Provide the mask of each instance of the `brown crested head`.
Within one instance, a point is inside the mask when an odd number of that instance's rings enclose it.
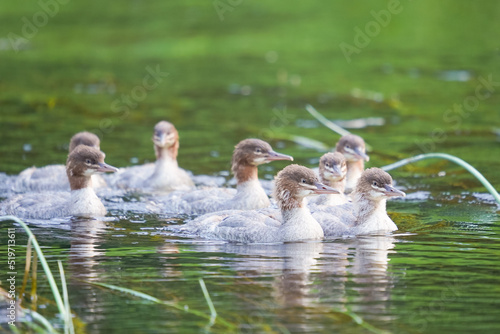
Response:
[[[392,182],[392,177],[386,172],[379,168],[374,167],[365,170],[362,174],[356,186],[356,193],[372,200],[380,200],[389,197],[404,197],[405,193],[393,187]]]
[[[93,147],[99,150],[100,148],[100,140],[98,136],[93,133],[85,131],[77,133],[71,138],[69,146],[69,150],[70,154],[78,145],[83,145],[91,147]]]
[[[286,160],[293,161],[293,157],[275,152],[267,142],[259,139],[246,139],[239,142],[235,147],[232,159],[232,170],[236,175],[236,169],[240,166],[256,166],[273,161],[282,160]]]
[[[82,145],[78,145],[69,155],[66,164],[66,171],[72,190],[78,189],[86,187],[91,175],[100,172],[115,172],[119,170],[113,166],[107,165],[104,161],[104,153],[95,148]]]
[[[347,161],[352,162],[362,160],[369,161],[369,157],[366,153],[366,148],[364,140],[359,136],[351,134],[342,136],[336,145],[336,151],[342,153]]]
[[[330,181],[339,181],[345,178],[347,171],[346,161],[344,155],[339,152],[325,153],[320,159],[319,166],[319,174],[323,182]]]
[[[165,121],[160,121],[155,125],[154,129],[154,133],[152,139],[154,143],[155,153],[158,160],[167,156],[176,159],[177,157],[179,146],[179,136],[178,132],[173,124],[169,122]]]
[[[175,127],[172,123],[165,121],[160,121],[155,125],[154,130],[153,138],[152,139],[155,145],[161,148],[167,148],[172,146],[177,143],[178,145],[179,136],[177,131]]]
[[[291,164],[280,171],[275,178],[275,185],[273,195],[281,209],[290,209],[302,206],[302,202],[303,198],[312,194],[339,194],[337,190],[320,183],[315,173],[309,168],[295,164]]]

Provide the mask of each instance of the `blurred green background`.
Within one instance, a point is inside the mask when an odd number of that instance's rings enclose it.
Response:
[[[298,163],[313,165],[322,153],[282,139],[292,134],[299,134],[333,146],[339,137],[313,120],[303,108],[309,102],[331,120],[381,117],[383,125],[350,130],[360,135],[373,147],[369,166],[378,166],[421,152],[442,151],[462,157],[478,168],[498,188],[500,181],[495,169],[498,161],[500,85],[494,85],[491,96],[471,107],[471,113],[452,108],[473,97],[483,77],[500,83],[500,19],[500,2],[494,0],[477,2],[460,0],[429,1],[279,1],[267,2],[245,1],[69,1],[65,4],[54,1],[35,2],[1,2],[0,7],[0,134],[0,172],[16,173],[30,166],[65,162],[68,139],[76,132],[86,130],[99,134],[109,164],[122,166],[154,160],[151,138],[153,124],[163,119],[173,122],[181,134],[180,165],[197,173],[214,173],[228,169],[233,146],[245,137],[260,137],[295,157]],[[147,68],[169,74],[153,89],[145,89],[143,81],[148,74]],[[350,45],[358,49],[347,60],[340,45]],[[269,166],[270,176],[285,164]],[[377,24],[376,15],[386,21]]]
[[[445,152],[461,157],[477,168],[500,190],[499,160],[500,122],[500,0],[436,0],[278,1],[220,0],[210,1],[72,0],[0,1],[0,172],[15,174],[30,166],[65,163],[70,136],[82,129],[98,133],[107,162],[118,167],[155,160],[151,139],[153,126],[160,120],[173,121],[182,136],[178,163],[196,174],[214,174],[229,170],[233,146],[242,139],[255,136],[269,141],[277,151],[293,155],[297,163],[314,166],[323,152],[286,139],[297,134],[334,146],[339,137],[313,119],[304,108],[309,102],[329,119],[348,125],[372,147],[368,166],[380,166],[423,152]],[[491,205],[491,199],[476,193],[486,190],[464,170],[444,161],[428,161],[392,171],[393,178],[414,200],[389,202],[389,213],[401,229],[384,245],[371,237],[320,242],[325,251],[305,253],[305,259],[319,264],[301,271],[287,271],[285,264],[290,255],[252,253],[258,248],[200,242],[160,234],[163,227],[180,221],[162,215],[130,216],[115,215],[113,221],[76,223],[65,229],[54,226],[33,227],[54,269],[56,259],[62,259],[73,282],[68,291],[76,316],[88,325],[88,333],[222,332],[220,324],[211,329],[206,323],[184,312],[175,312],[81,282],[80,278],[130,287],[166,300],[176,300],[208,313],[197,279],[204,276],[220,316],[248,326],[239,330],[261,332],[314,331],[354,333],[379,332],[377,328],[398,333],[469,333],[472,329],[486,333],[499,333],[498,206]],[[289,305],[274,293],[287,272],[293,284],[283,286],[283,292],[304,299],[304,305]],[[40,303],[57,318],[47,282],[40,278]],[[260,167],[260,177],[270,178],[287,163],[278,162]],[[336,310],[353,312],[376,327],[366,329]],[[149,75],[152,70],[162,72],[157,87]],[[259,270],[250,265],[267,263],[272,269]],[[347,58],[341,46],[357,50]],[[21,232],[17,244],[26,245],[27,240]]]

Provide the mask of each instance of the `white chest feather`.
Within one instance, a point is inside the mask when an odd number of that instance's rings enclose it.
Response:
[[[158,190],[166,191],[177,190],[186,190],[195,186],[194,185],[188,174],[183,169],[179,168],[176,160],[166,157],[156,161],[154,173],[146,181],[146,186]]]
[[[264,208],[270,206],[270,201],[267,195],[261,185],[259,180],[252,180],[242,183],[237,186],[237,192],[235,196],[232,200],[228,202],[227,209],[239,209],[250,210]]]
[[[361,160],[353,162],[347,162],[347,169],[346,180],[345,191],[348,193],[352,191],[356,186],[357,182],[361,176],[364,170],[364,162]]]
[[[345,187],[347,191],[353,190],[356,186],[357,182],[359,179],[362,173],[363,172],[355,168],[351,169],[349,169],[346,176],[346,187]]]
[[[106,210],[104,206],[100,200],[97,196],[92,188],[87,187],[85,188],[71,191],[70,199],[68,205],[69,214],[75,216],[102,216],[106,215]]]
[[[283,236],[283,241],[292,241],[312,239],[320,239],[324,237],[324,233],[320,224],[315,220],[306,206],[289,210],[282,212],[283,223],[280,229]]]
[[[356,225],[353,229],[356,234],[367,234],[377,232],[388,232],[393,231],[398,229],[395,223],[391,220],[387,214],[386,209],[386,202],[387,201],[383,200],[379,203],[372,210],[368,211],[363,210],[363,207],[370,207],[362,201],[358,201],[356,209],[357,213],[356,218],[357,220]]]

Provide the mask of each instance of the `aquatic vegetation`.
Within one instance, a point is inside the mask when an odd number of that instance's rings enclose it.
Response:
[[[410,163],[425,159],[429,159],[433,158],[444,159],[454,162],[467,170],[482,183],[485,187],[494,197],[496,201],[500,204],[500,195],[487,179],[476,169],[464,160],[449,154],[443,153],[425,153],[427,154],[422,154],[408,158],[402,160],[380,168],[384,169],[382,170],[389,171],[395,169]],[[306,106],[306,110],[326,127],[342,136],[349,134],[351,133],[338,125],[332,122],[319,113],[315,108],[308,104]],[[367,148],[368,150],[368,143]]]
[[[58,261],[58,265],[60,270],[61,283],[63,290],[63,295],[62,297],[53,274],[41,249],[36,238],[29,227],[24,222],[18,218],[13,216],[0,216],[0,221],[12,221],[20,225],[29,236],[29,245],[27,254],[31,253],[30,249],[31,245],[35,250],[37,256],[33,258],[35,264],[38,257],[39,259],[48,281],[60,315],[64,323],[65,333],[74,333],[74,331],[67,292],[67,288],[65,282],[65,276],[61,261]],[[43,324],[50,333],[53,329],[48,321],[44,320],[41,316],[37,319],[41,319]],[[27,273],[26,271],[23,282],[26,281]],[[27,257],[26,262],[31,260]],[[29,271],[29,267],[27,264],[26,267]],[[33,271],[36,273],[36,266]],[[24,291],[24,283],[23,284],[23,289],[20,291]]]
[[[485,187],[494,197],[498,204],[500,204],[500,195],[487,179],[476,169],[468,163],[461,159],[452,155],[443,153],[429,153],[407,158],[402,160],[386,166],[381,167],[383,170],[388,171],[395,169],[410,163],[425,159],[432,159],[436,158],[441,159],[445,159],[453,162],[459,165],[464,168],[468,171],[482,183]]]
[[[226,186],[232,186],[229,162],[235,142],[250,136],[269,141],[274,148],[294,156],[297,163],[314,168],[323,152],[330,151],[340,136],[326,129],[303,109],[308,102],[327,118],[362,136],[371,147],[368,167],[380,166],[425,153],[444,152],[469,162],[498,190],[500,186],[497,151],[500,134],[497,111],[499,103],[498,31],[500,26],[498,1],[428,0],[404,2],[404,9],[347,63],[339,46],[343,41],[352,45],[358,28],[375,27],[373,12],[382,13],[387,0],[311,2],[291,0],[285,9],[282,2],[218,1],[227,5],[223,22],[212,1],[157,1],[99,2],[71,0],[44,23],[43,7],[59,1],[4,2],[0,11],[2,71],[0,97],[2,144],[0,148],[0,198],[11,196],[1,188],[8,177],[30,167],[65,163],[70,135],[83,130],[96,132],[112,166],[141,165],[155,160],[151,145],[151,127],[163,118],[175,124],[182,139],[179,164],[196,175],[218,175]],[[475,177],[461,167],[441,158],[423,160],[392,171],[396,183],[409,194],[406,200],[388,202],[388,211],[400,230],[392,235],[251,247],[176,237],[165,233],[165,226],[184,223],[194,217],[160,214],[144,205],[144,194],[103,194],[109,214],[105,221],[81,220],[26,221],[43,251],[64,300],[57,260],[63,262],[75,333],[175,332],[262,332],[271,333],[332,332],[353,333],[381,331],[404,333],[500,332],[497,301],[500,272],[498,267],[500,226],[498,205]],[[21,328],[33,332],[64,331],[63,321],[41,264],[31,261],[24,294],[30,296],[33,271],[37,271],[37,312],[30,315],[36,328]],[[127,288],[204,313],[200,316],[90,283],[102,283]],[[27,21],[39,30],[22,45],[8,39],[11,32],[21,37]],[[270,181],[287,163],[262,167],[259,177]],[[202,277],[218,316],[210,328],[212,313],[199,285]],[[0,222],[0,245],[4,245],[11,222]],[[15,224],[23,253],[30,238]],[[221,324],[221,318],[238,327],[233,331]],[[352,127],[351,120],[361,120],[361,128]],[[156,82],[148,70],[158,73]],[[8,257],[2,250],[0,261]],[[479,86],[486,79],[490,86]]]

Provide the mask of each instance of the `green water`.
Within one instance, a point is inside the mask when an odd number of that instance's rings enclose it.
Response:
[[[368,166],[381,166],[421,152],[447,152],[470,162],[499,190],[500,92],[500,1],[401,1],[385,24],[359,44],[358,30],[375,29],[373,12],[389,11],[388,1],[320,1],[228,2],[222,21],[212,1],[72,1],[59,5],[45,25],[38,3],[0,2],[0,172],[15,174],[28,167],[65,162],[68,140],[76,131],[89,130],[100,135],[108,164],[123,166],[154,160],[151,138],[153,124],[163,119],[173,122],[181,134],[180,165],[196,174],[216,174],[229,169],[233,146],[242,138],[257,137],[268,140],[278,151],[295,156],[295,162],[312,167],[323,152],[286,140],[291,135],[302,135],[333,146],[339,137],[312,120],[303,107],[309,102],[332,121],[380,117],[384,125],[352,129],[372,146]],[[163,234],[161,227],[181,222],[183,218],[110,212],[118,221],[97,221],[45,226],[32,225],[54,271],[58,259],[63,261],[69,282],[70,300],[80,333],[231,332],[321,332],[364,333],[381,330],[397,333],[496,333],[500,331],[500,226],[497,207],[477,180],[449,162],[427,161],[390,172],[397,182],[414,199],[387,203],[389,212],[401,230],[391,237],[368,236],[357,239],[254,247],[178,238]],[[220,318],[229,323],[229,328],[218,319],[212,327],[206,319],[89,284],[97,282],[127,287],[204,312],[209,312],[197,279],[204,278]],[[38,311],[57,324],[55,303],[40,267]],[[260,168],[260,178],[270,178],[287,163],[274,163]],[[28,238],[17,228],[18,256],[23,252]],[[358,48],[347,60],[340,48],[341,42]],[[1,223],[0,244],[6,245],[8,223]],[[5,264],[8,255],[2,245],[0,261]],[[365,321],[360,325],[354,321],[351,312]],[[157,83],[147,75],[158,70]],[[19,260],[17,271],[21,272],[25,261]],[[40,26],[30,31],[27,21]],[[3,288],[6,273],[0,273]]]

